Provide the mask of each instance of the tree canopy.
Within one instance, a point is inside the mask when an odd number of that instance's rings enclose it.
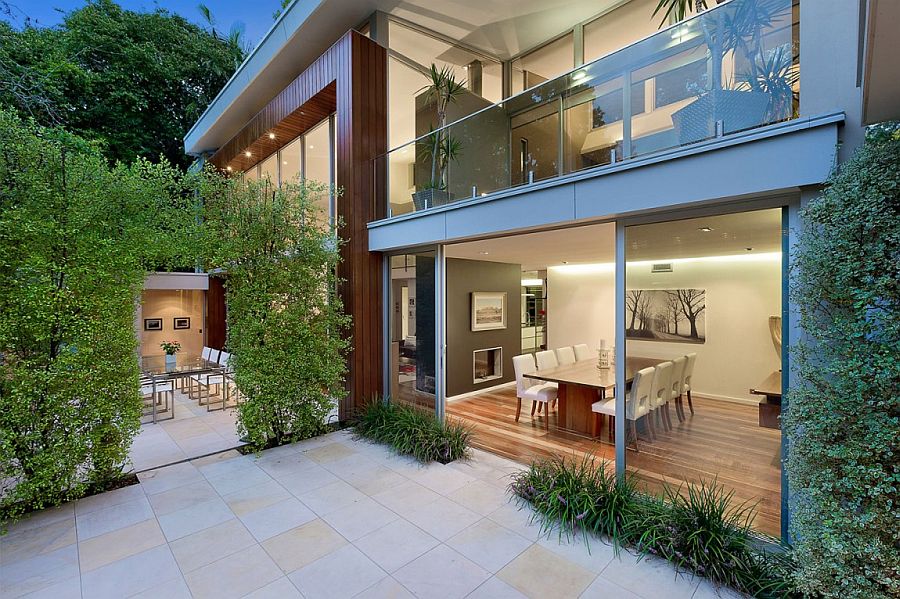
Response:
[[[27,25],[20,30],[0,21],[0,105],[5,105],[43,125],[57,125],[90,140],[100,141],[106,158],[130,163],[139,156],[156,161],[161,156],[184,168],[192,161],[183,151],[182,138],[243,60],[246,51],[239,31],[222,34],[211,24],[207,30],[161,8],[151,12],[135,12],[122,9],[112,0],[89,0],[85,6],[67,14],[60,26],[48,28]]]

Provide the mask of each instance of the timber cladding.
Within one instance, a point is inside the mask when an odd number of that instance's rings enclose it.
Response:
[[[385,49],[358,32],[349,31],[283,90],[210,158],[210,162],[222,169],[230,165],[236,172],[247,169],[317,124],[331,113],[335,113],[336,183],[342,193],[337,202],[337,213],[343,223],[339,233],[345,243],[341,249],[342,261],[337,272],[342,280],[340,293],[346,312],[352,316],[352,349],[348,358],[348,397],[340,406],[341,419],[348,418],[354,407],[383,392],[382,257],[380,253],[369,252],[367,223],[385,217],[383,192],[375,189],[375,157],[387,152],[387,57]]]

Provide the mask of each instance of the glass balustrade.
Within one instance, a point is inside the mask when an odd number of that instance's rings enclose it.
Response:
[[[376,159],[376,189],[386,191],[389,216],[398,216],[553,178],[585,169],[603,167],[796,117],[799,103],[799,49],[797,43],[797,10],[792,0],[732,0],[638,42],[396,148]]]

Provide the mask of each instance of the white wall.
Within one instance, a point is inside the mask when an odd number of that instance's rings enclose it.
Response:
[[[548,347],[552,349],[586,343],[592,349],[597,350],[600,338],[605,339],[608,346],[613,345],[615,337],[614,272],[612,263],[594,267],[552,267],[547,269],[548,301],[547,317]]]
[[[627,351],[632,355],[672,358],[692,352],[698,353],[693,379],[696,394],[731,399],[759,401],[760,397],[749,393],[750,388],[756,386],[780,366],[769,332],[768,317],[781,315],[781,257],[777,254],[761,261],[748,261],[744,255],[734,259],[705,260],[673,263],[673,273],[650,274],[650,263],[628,265],[627,288],[643,289],[706,288],[706,342],[702,344],[673,343],[631,340],[627,344]]]
[[[748,261],[746,256],[728,259],[676,261],[672,273],[650,274],[650,263],[638,263],[628,267],[627,288],[643,289],[706,288],[706,343],[694,344],[630,340],[627,349],[630,354],[648,357],[673,358],[692,352],[699,354],[693,379],[696,394],[718,398],[757,402],[761,398],[749,393],[750,388],[756,386],[780,365],[768,329],[768,317],[781,315],[781,255],[771,255],[764,261]],[[601,337],[611,345],[614,339],[614,275],[610,265],[598,265],[602,268],[548,268],[548,342],[550,348],[586,343],[593,349]]]

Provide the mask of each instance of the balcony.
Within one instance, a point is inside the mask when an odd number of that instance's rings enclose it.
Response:
[[[609,55],[575,69],[392,150],[376,159],[376,189],[387,191],[387,214],[393,217],[467,200],[589,169],[601,170],[622,162],[653,155],[795,118],[799,107],[799,58],[797,23],[792,0],[732,0]],[[452,148],[451,157],[444,154],[446,148]]]

